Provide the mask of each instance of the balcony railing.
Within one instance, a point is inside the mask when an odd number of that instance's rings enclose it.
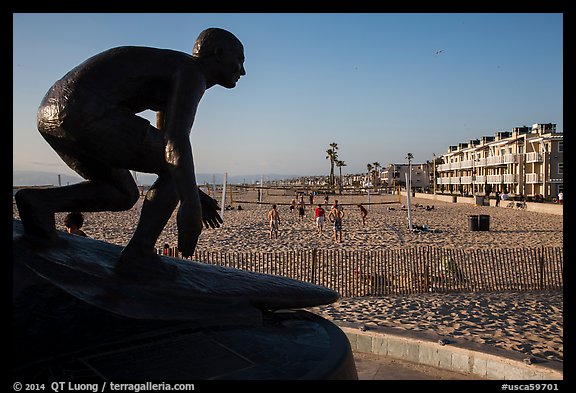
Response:
[[[504,163],[503,160],[503,156],[492,156],[486,158],[486,165],[490,166],[493,165],[500,165]]]
[[[503,161],[505,164],[509,164],[516,163],[517,161],[517,156],[514,154],[505,154],[503,157]]]
[[[530,162],[541,162],[543,161],[542,156],[542,154],[537,152],[530,152],[525,154],[525,160],[527,163]]]
[[[484,175],[437,178],[437,185],[446,184],[444,185],[453,184],[457,185],[461,184],[465,185],[470,184],[482,184],[486,183],[491,184],[514,184],[518,183],[519,175],[517,174],[505,174],[501,175]],[[541,183],[543,176],[539,173],[528,173],[525,175],[526,183]],[[555,179],[550,182],[562,182],[564,179]]]
[[[506,184],[511,184],[518,183],[518,174],[504,174],[503,177],[503,182]]]
[[[460,184],[472,184],[472,181],[473,177],[471,176],[461,176],[460,179]]]
[[[447,164],[443,164],[437,165],[437,171],[441,172],[445,171],[449,171],[450,169],[450,163],[445,163]]]
[[[476,175],[475,177],[474,175],[473,183],[476,184],[484,184],[486,181],[486,176],[484,175]]]
[[[525,177],[526,181],[526,183],[541,183],[542,181],[542,174],[538,173],[526,173]]]
[[[492,184],[498,184],[502,183],[502,175],[487,175],[487,183]]]

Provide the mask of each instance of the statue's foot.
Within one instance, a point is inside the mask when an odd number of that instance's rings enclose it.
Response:
[[[24,235],[22,239],[29,242],[48,247],[61,247],[67,244],[65,240],[59,237],[55,227],[55,223],[54,212],[46,207],[40,196],[38,195],[36,190],[28,189],[22,189],[16,193],[15,198],[19,213],[24,229]]]
[[[130,250],[125,247],[115,267],[115,273],[122,278],[132,280],[174,280],[178,274],[177,267],[165,261],[158,255],[152,252],[144,252],[140,250]]]

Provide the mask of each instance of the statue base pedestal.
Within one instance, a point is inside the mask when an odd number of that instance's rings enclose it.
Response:
[[[334,324],[312,313],[302,310],[280,310],[273,312],[263,312],[262,325],[245,324],[206,327],[187,322],[129,319],[91,306],[44,282],[40,287],[35,284],[36,294],[28,293],[26,302],[19,301],[14,311],[15,320],[13,346],[15,364],[12,372],[16,381],[117,381],[274,380],[316,380],[357,379],[357,372],[349,342],[345,334]]]
[[[296,380],[357,379],[357,373],[349,341],[341,329],[332,323],[303,309],[310,306],[332,303],[339,294],[326,288],[281,277],[206,265],[167,258],[180,272],[177,279],[144,282],[122,280],[115,275],[113,267],[121,248],[110,244],[80,237],[65,235],[69,246],[61,248],[38,248],[18,237],[22,231],[20,223],[15,221],[13,235],[13,308],[12,373],[16,381],[93,381]]]

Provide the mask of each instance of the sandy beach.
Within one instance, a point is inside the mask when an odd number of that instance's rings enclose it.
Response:
[[[412,224],[420,226],[426,225],[436,233],[415,233],[408,230],[407,211],[401,210],[402,204],[406,204],[406,197],[401,197],[401,204],[397,195],[372,195],[369,200],[374,205],[367,205],[368,196],[330,196],[329,205],[336,199],[343,205],[345,214],[343,225],[344,243],[337,243],[331,240],[332,229],[327,221],[322,234],[318,236],[314,219],[314,205],[309,205],[306,197],[305,217],[301,220],[296,212],[291,213],[288,205],[293,196],[284,194],[279,190],[272,190],[265,196],[263,205],[257,205],[255,192],[234,193],[232,204],[227,197],[226,204],[235,208],[224,212],[224,225],[217,229],[204,229],[198,242],[197,250],[228,251],[272,251],[299,250],[305,248],[356,249],[371,249],[405,247],[427,245],[468,249],[545,246],[563,246],[563,216],[532,212],[506,208],[437,202],[421,198],[412,198],[412,203],[435,208],[428,211],[423,208],[412,209]],[[130,211],[118,212],[85,213],[84,229],[91,237],[121,245],[127,243],[136,227],[142,204],[142,198]],[[278,239],[269,240],[267,212],[270,208],[270,203],[277,203],[281,220]],[[159,249],[165,243],[175,247],[177,243],[176,215],[174,213],[157,242]],[[468,224],[468,215],[490,215],[490,230],[470,232]],[[369,209],[365,227],[362,224],[357,203],[362,203]],[[63,229],[64,213],[58,213],[56,219],[58,228]],[[322,198],[317,198],[316,202],[322,202]],[[239,204],[244,210],[236,209]]]
[[[412,203],[434,208],[430,210],[420,207],[412,210],[412,225],[427,226],[431,231],[418,234],[409,230],[407,212],[401,209],[407,198],[394,195],[372,195],[368,206],[368,196],[330,196],[329,205],[337,198],[344,208],[343,243],[331,240],[332,228],[326,224],[322,234],[317,233],[314,218],[314,208],[306,197],[306,216],[301,220],[296,212],[290,212],[288,204],[294,196],[279,190],[270,190],[264,193],[264,205],[257,205],[255,192],[236,192],[225,202],[234,208],[224,212],[224,225],[217,229],[205,229],[200,236],[197,249],[216,251],[279,251],[315,248],[357,250],[405,247],[425,245],[468,249],[481,248],[510,248],[542,246],[563,246],[563,216],[512,209],[439,202],[412,197]],[[563,360],[563,292],[533,291],[529,292],[458,293],[444,294],[392,295],[377,297],[343,298],[334,304],[310,309],[328,319],[405,329],[434,332],[443,337],[455,337],[548,359]],[[121,212],[85,213],[84,231],[92,238],[120,245],[127,243],[136,227],[142,204],[142,198],[130,211]],[[270,239],[267,218],[269,203],[277,203],[281,220],[278,239]],[[167,243],[171,246],[177,246],[177,228],[174,214],[158,240],[157,248]],[[468,215],[490,215],[490,231],[469,231]],[[362,225],[357,203],[362,203],[369,209],[366,225]],[[56,220],[58,229],[64,229],[63,223],[64,213],[57,213]],[[20,218],[14,205],[14,218]],[[324,201],[322,196],[316,198],[316,203]]]

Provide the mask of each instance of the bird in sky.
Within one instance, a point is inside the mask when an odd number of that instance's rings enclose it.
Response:
[[[434,53],[438,55],[439,54],[443,52],[445,50],[438,50]]]

